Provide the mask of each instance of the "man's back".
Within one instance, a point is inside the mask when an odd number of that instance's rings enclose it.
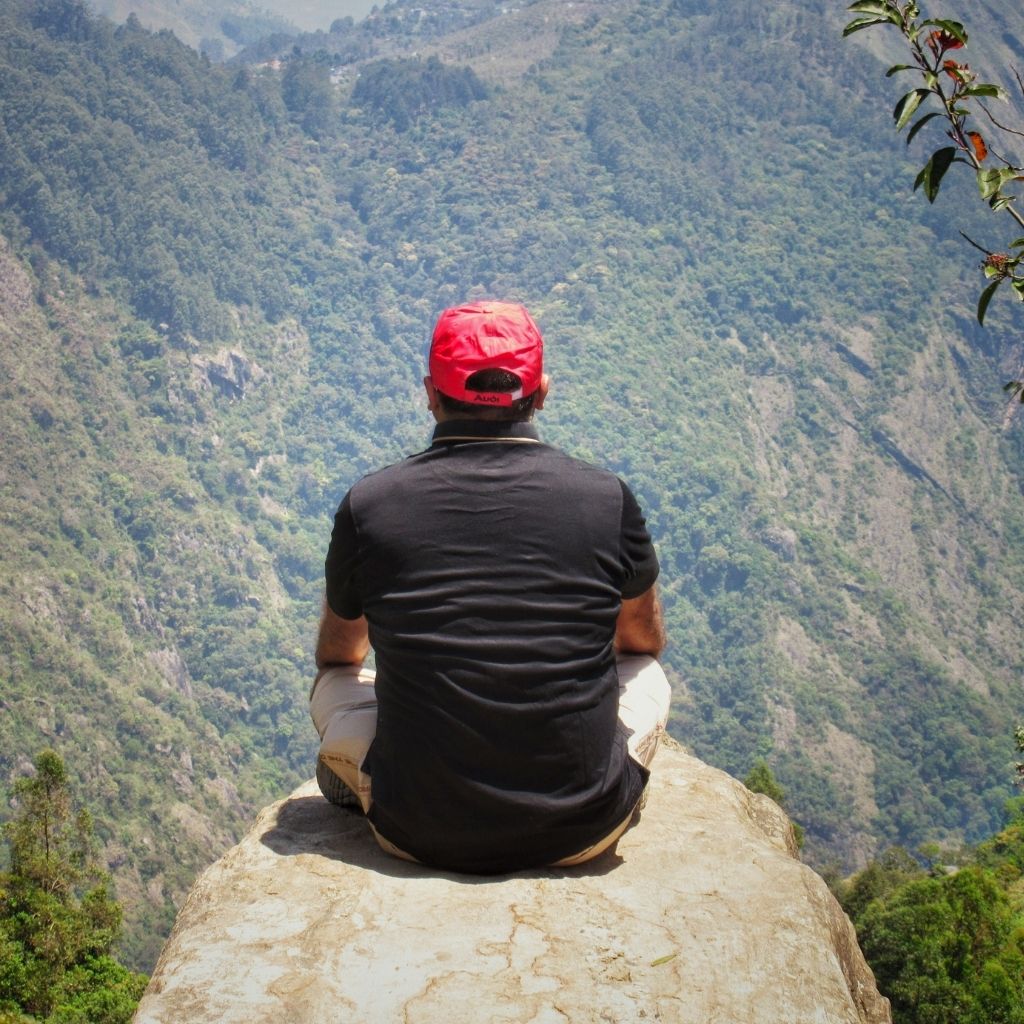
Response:
[[[436,426],[432,448],[356,483],[339,507],[326,564],[326,600],[316,651],[318,674],[310,696],[310,713],[321,739],[316,777],[329,801],[366,812],[382,847],[392,854],[449,869],[483,872],[583,863],[608,849],[632,822],[669,709],[670,687],[655,659],[665,643],[655,585],[658,561],[635,498],[618,478],[542,445],[530,421],[548,398],[550,380],[543,370],[543,337],[524,306],[485,299],[442,311],[433,332],[424,389]],[[371,647],[376,650],[376,673],[362,665]]]
[[[620,601],[647,591],[658,571],[637,503],[617,478],[539,443],[530,424],[458,421],[441,424],[429,450],[364,479],[354,487],[339,511],[327,565],[327,601],[335,613],[349,620],[365,614],[377,660],[378,731],[364,766],[374,783],[370,820],[389,841],[424,861],[478,872],[552,862],[593,843],[629,813],[639,797],[647,773],[626,754],[624,737],[617,732],[618,690],[613,642]]]

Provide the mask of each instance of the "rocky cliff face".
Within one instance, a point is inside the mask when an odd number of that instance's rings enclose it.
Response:
[[[805,1022],[890,1022],[889,1010],[858,948],[852,927],[820,878],[795,858],[789,822],[776,805],[668,743],[655,760],[651,794],[640,825],[621,838],[616,850],[584,867],[484,878],[443,873],[389,858],[377,849],[363,820],[326,804],[312,782],[262,812],[247,837],[201,876],[182,909],[136,1016],[136,1022],[320,1024],[333,1021],[477,1024],[488,1020],[533,1023],[654,1020],[706,1024]]]

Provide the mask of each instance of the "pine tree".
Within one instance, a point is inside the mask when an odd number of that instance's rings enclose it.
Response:
[[[35,760],[36,775],[18,781],[13,788],[18,807],[15,817],[3,829],[10,853],[10,870],[0,875],[0,1022],[43,1020],[72,1024],[125,1024],[129,1021],[146,983],[145,976],[129,972],[110,955],[121,926],[121,906],[110,896],[110,879],[95,863],[91,819],[86,811],[73,811],[66,768],[57,753],[46,749]]]

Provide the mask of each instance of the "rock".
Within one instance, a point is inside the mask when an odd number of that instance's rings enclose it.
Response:
[[[266,375],[264,370],[241,352],[235,349],[222,348],[214,356],[208,357],[193,355],[190,361],[201,378],[228,398],[235,399],[244,397],[250,385],[263,379]]]
[[[761,538],[765,546],[779,554],[785,562],[793,562],[796,558],[798,539],[797,534],[790,528],[777,525],[771,525],[764,530]]]
[[[392,859],[378,850],[363,819],[326,804],[313,781],[261,812],[251,832],[199,878],[181,911],[135,1017],[136,1024],[261,1024],[392,1024],[451,1024],[662,1021],[683,1024],[818,1024],[891,1021],[889,1010],[858,947],[852,926],[819,876],[795,859],[790,822],[775,804],[667,743],[659,750],[643,819],[607,854],[588,865],[491,877],[460,876]]]
[[[170,686],[189,698],[193,696],[190,678],[186,663],[176,648],[171,647],[149,652],[150,659]]]

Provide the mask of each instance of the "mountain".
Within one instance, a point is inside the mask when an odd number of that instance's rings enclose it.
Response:
[[[298,31],[299,25],[285,13],[279,14],[246,0],[213,0],[209,2],[194,0],[178,0],[174,3],[157,3],[152,0],[92,0],[89,7],[98,14],[118,22],[130,19],[152,30],[170,32],[183,42],[201,50],[213,59],[220,60],[237,52],[239,48],[276,33],[283,36]],[[316,26],[303,24],[308,29]]]
[[[271,0],[261,5],[250,0],[177,0],[173,3],[159,3],[154,0],[90,0],[90,10],[116,22],[124,22],[131,16],[148,29],[171,31],[180,40],[218,61],[231,57],[241,49],[267,37],[275,36],[282,41],[301,31],[327,30],[333,23],[365,17],[377,5],[371,0]]]
[[[420,387],[429,326],[443,305],[492,294],[525,302],[546,335],[554,392],[539,422],[544,438],[624,474],[640,497],[659,548],[676,704],[670,729],[699,757],[740,777],[765,758],[806,831],[809,861],[856,867],[887,844],[978,840],[998,830],[1011,785],[1014,724],[1023,717],[1024,520],[1021,416],[999,389],[1023,365],[1021,307],[1002,295],[980,329],[973,314],[981,279],[960,229],[991,248],[1005,247],[1006,228],[953,173],[934,207],[910,193],[924,143],[907,148],[891,129],[885,41],[840,38],[844,12],[834,4],[617,0],[583,3],[389,5],[359,24],[254,48],[248,60],[283,59],[281,68],[212,64],[169,34],[103,21],[74,0],[9,0],[0,9],[0,316],[5,444],[0,452],[1,777],[14,779],[44,744],[58,748],[90,808],[130,918],[130,957],[146,968],[194,872],[240,835],[251,812],[310,776],[314,746],[305,704],[331,514],[357,476],[423,446],[430,433]],[[1024,33],[1024,14],[976,4],[968,59],[1004,68]]]

